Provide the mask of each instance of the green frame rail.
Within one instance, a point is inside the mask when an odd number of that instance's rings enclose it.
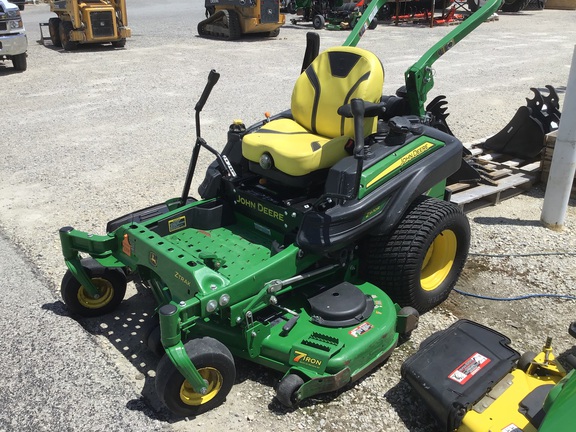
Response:
[[[432,65],[437,60],[488,18],[500,7],[502,0],[488,0],[486,3],[429,49],[424,55],[405,72],[405,81],[411,113],[424,118],[425,112],[424,105],[426,101],[428,92],[433,88],[434,84]],[[373,20],[380,8],[387,3],[387,0],[372,0],[342,46],[356,46],[368,28],[369,23]]]

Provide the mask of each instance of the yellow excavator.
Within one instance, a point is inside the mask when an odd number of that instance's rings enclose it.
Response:
[[[205,0],[206,12],[206,19],[198,23],[198,34],[203,37],[212,37],[230,40],[236,40],[246,34],[259,33],[264,36],[275,37],[280,33],[280,28],[285,22],[285,16],[280,13],[280,2],[276,0]]]
[[[56,47],[61,47],[65,50],[74,50],[79,44],[94,43],[110,43],[115,47],[125,47],[126,39],[131,36],[131,30],[127,25],[126,0],[50,0],[50,10],[58,16],[50,18],[48,23],[41,23],[40,28],[42,43],[49,38]],[[42,33],[42,26],[48,26],[50,37],[46,39]]]

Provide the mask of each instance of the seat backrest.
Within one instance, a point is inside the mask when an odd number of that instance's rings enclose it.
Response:
[[[384,72],[381,62],[373,53],[357,47],[335,47],[322,51],[297,80],[291,97],[291,110],[294,120],[312,133],[331,138],[344,135],[354,137],[353,120],[339,115],[336,110],[341,106],[348,103],[354,98],[359,98],[369,102],[380,102],[384,81]],[[365,126],[365,134],[375,132],[377,119],[366,119]]]

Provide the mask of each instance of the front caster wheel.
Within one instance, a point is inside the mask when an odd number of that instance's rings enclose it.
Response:
[[[159,399],[171,412],[180,417],[187,417],[199,415],[221,405],[230,391],[234,383],[236,372],[233,358],[229,350],[221,342],[208,337],[188,341],[184,346],[188,356],[206,383],[206,394],[196,393],[190,384],[176,368],[168,356],[164,355],[158,365],[156,373],[156,389]]]
[[[102,315],[113,310],[120,304],[124,297],[126,290],[126,275],[121,269],[104,267],[96,261],[92,259],[83,259],[82,266],[99,292],[98,296],[92,297],[68,269],[62,280],[61,287],[61,296],[68,309],[71,313],[86,317],[92,317]]]
[[[299,389],[304,383],[303,379],[299,375],[293,374],[289,374],[282,379],[278,385],[277,392],[276,396],[279,402],[284,406],[288,408],[292,408],[296,406],[299,401],[297,400],[296,393]]]
[[[313,19],[313,25],[314,29],[321,29],[324,27],[325,23],[325,18],[321,15],[315,15]]]

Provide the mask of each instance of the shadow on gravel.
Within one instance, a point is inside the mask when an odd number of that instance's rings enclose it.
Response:
[[[47,49],[49,49],[55,52],[59,52],[61,54],[76,54],[88,52],[92,53],[95,52],[118,51],[122,51],[126,49],[125,47],[114,47],[109,44],[80,44],[73,50],[67,51],[60,47],[53,45],[49,40],[43,43],[42,40],[38,39],[36,41],[37,44],[42,45]]]
[[[224,40],[228,43],[233,43],[237,44],[257,42],[268,41],[273,41],[277,39],[282,39],[281,34],[277,37],[273,37],[265,36],[261,33],[247,33],[243,34],[241,38],[232,40],[228,40],[221,38],[213,36],[209,36],[205,35],[206,36],[195,35],[196,38],[203,39],[222,41]]]
[[[415,406],[422,407],[421,401],[404,380],[399,380],[401,381],[385,393],[385,397],[387,401],[394,409],[408,430],[415,432],[437,432],[438,426],[435,420],[432,416],[425,408],[415,410]]]
[[[1,59],[0,62],[0,76],[6,76],[16,74],[23,73],[23,71],[16,70],[15,68],[8,66],[12,61],[5,61],[10,63],[3,63]]]
[[[85,318],[71,315],[62,301],[43,304],[41,308],[62,317],[69,317],[76,320],[88,333],[100,337],[105,337],[116,350],[124,356],[137,371],[136,375],[123,373],[131,380],[143,381],[141,397],[127,401],[126,408],[130,410],[142,412],[150,418],[172,424],[180,422],[182,418],[173,416],[161,403],[157,396],[155,388],[155,372],[160,358],[148,346],[148,334],[159,323],[154,313],[156,304],[150,292],[140,283],[133,281],[136,288],[136,293],[130,297],[126,298],[114,312],[95,318]],[[236,372],[235,384],[239,384],[247,380],[256,382],[267,387],[274,388],[278,381],[282,378],[282,374],[246,360],[235,358]],[[270,404],[270,411],[282,415],[289,412],[274,398]],[[322,402],[328,402],[338,394],[331,396],[323,395]],[[306,401],[302,406],[310,405],[315,402],[311,399]]]
[[[528,226],[543,227],[542,223],[538,220],[527,220],[515,219],[503,217],[478,217],[471,219],[476,223],[483,225],[499,225],[522,226]]]
[[[128,409],[141,411],[151,418],[158,420],[168,420],[169,414],[160,404],[156,395],[154,384],[155,370],[160,359],[149,350],[146,344],[146,337],[151,326],[155,325],[157,321],[154,315],[154,298],[136,284],[137,291],[133,296],[126,298],[114,312],[95,318],[83,318],[71,315],[62,301],[45,304],[41,307],[58,315],[73,318],[90,334],[107,338],[111,345],[129,361],[138,373],[126,378],[138,381],[143,380],[142,397],[138,399],[128,401],[126,406]]]

